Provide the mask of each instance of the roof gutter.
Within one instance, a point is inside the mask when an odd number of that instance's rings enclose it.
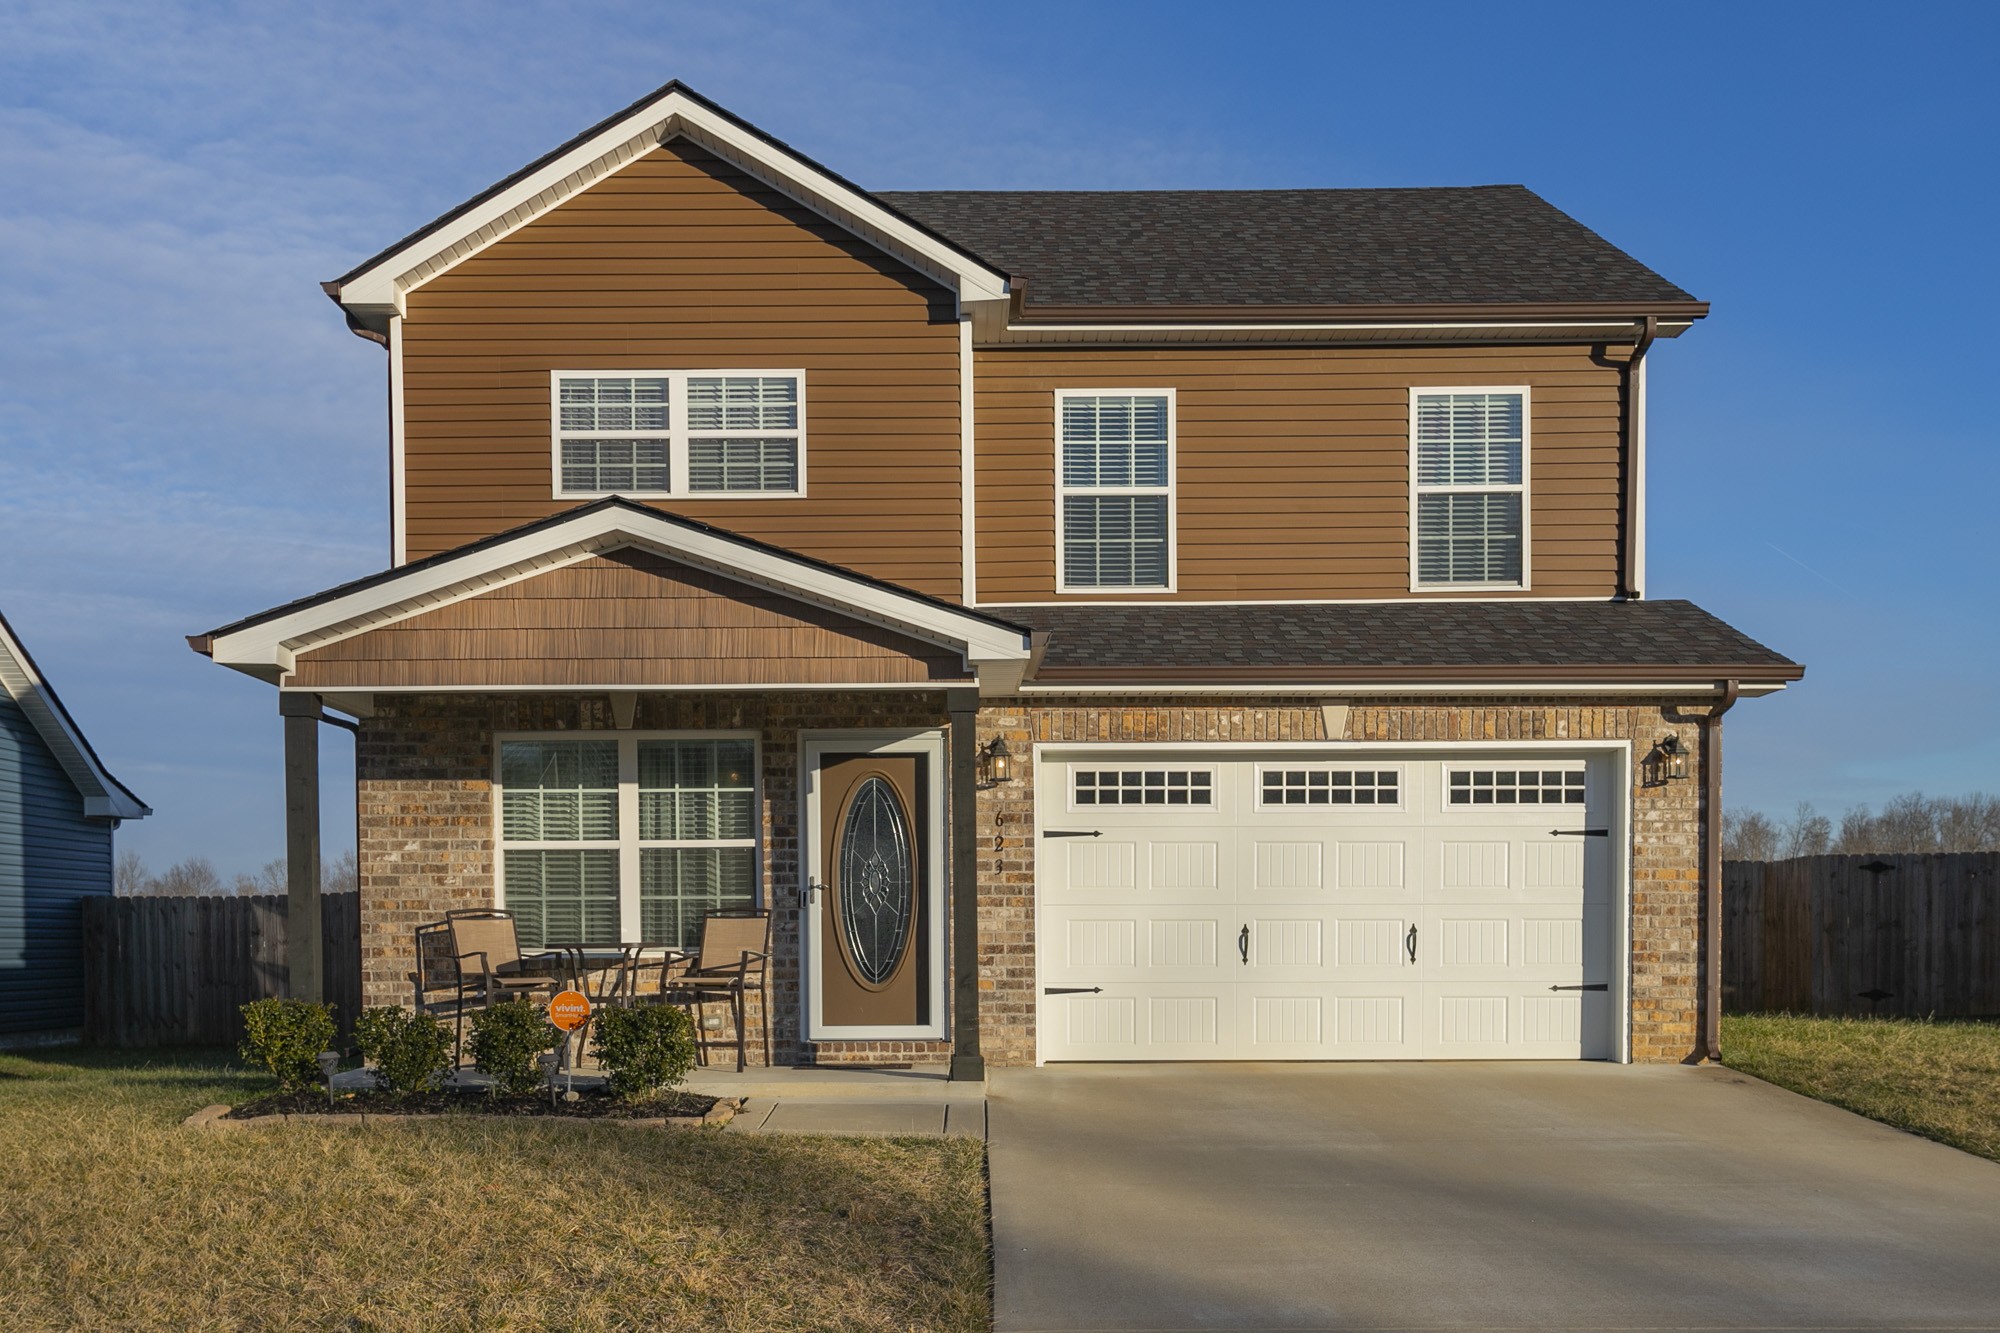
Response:
[[[1639,320],[1637,337],[1622,374],[1623,430],[1626,464],[1624,471],[1624,547],[1620,570],[1620,597],[1639,600],[1644,594],[1638,584],[1640,513],[1642,490],[1639,473],[1644,461],[1639,446],[1643,424],[1637,389],[1638,369],[1658,333],[1658,318],[1648,314]]]
[[[390,345],[387,334],[367,327],[356,313],[342,303],[340,283],[329,281],[320,283],[322,289],[336,304],[341,306],[348,329],[357,336],[378,344],[386,349]]]
[[[1704,1058],[1710,1062],[1720,1063],[1720,1021],[1722,1005],[1722,717],[1735,705],[1741,690],[1739,679],[1724,680],[1718,702],[1700,721],[1702,749],[1701,763],[1704,788],[1702,814],[1705,863],[1702,876],[1704,903],[1704,1000],[1702,1008],[1702,1041]]]

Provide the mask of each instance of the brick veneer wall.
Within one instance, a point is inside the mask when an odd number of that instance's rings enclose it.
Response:
[[[403,1004],[410,1000],[414,928],[455,908],[493,905],[497,868],[492,786],[494,732],[615,730],[607,696],[381,695],[375,717],[364,720],[357,745],[361,934],[364,1004]],[[773,911],[773,956],[770,980],[772,1042],[777,1062],[929,1062],[945,1058],[949,1046],[936,1042],[803,1043],[799,1032],[798,735],[802,729],[841,727],[946,728],[948,719],[936,693],[823,692],[762,695],[663,695],[642,697],[633,723],[636,730],[755,730],[760,736],[764,881]],[[752,1001],[752,1059],[760,1061],[765,1016]]]
[[[979,813],[981,1041],[990,1064],[1032,1064],[1035,1044],[1034,783],[1032,744],[1062,742],[1510,741],[1627,740],[1633,743],[1633,805],[1631,1001],[1632,1055],[1636,1061],[1666,1062],[1696,1059],[1702,972],[1700,955],[1701,783],[1697,764],[1688,781],[1645,787],[1640,759],[1669,732],[1698,755],[1698,721],[1656,701],[1587,708],[1568,701],[1380,700],[1349,706],[1340,735],[1328,737],[1325,712],[1317,701],[1264,700],[1251,704],[1200,705],[1134,698],[1063,707],[1022,700],[1002,701],[980,712],[981,743],[1002,735],[1018,759],[1019,779],[983,793]]]
[[[452,696],[378,696],[379,712],[364,723],[358,746],[363,984],[368,1004],[408,1002],[412,930],[454,907],[490,905],[496,869],[491,778],[495,731],[609,731],[614,725],[605,696]],[[1269,700],[1248,704],[1194,704],[1133,698],[1066,707],[1020,700],[998,700],[980,710],[980,742],[1004,735],[1017,758],[1017,780],[981,792],[978,810],[981,1038],[984,1057],[995,1065],[1032,1064],[1035,1052],[1034,818],[1032,745],[1039,742],[1325,741],[1325,713],[1315,700]],[[635,729],[755,729],[762,737],[764,874],[773,907],[772,1043],[778,1062],[934,1062],[949,1053],[943,1042],[804,1043],[799,1035],[798,734],[801,729],[840,727],[947,727],[939,695],[830,692],[775,695],[662,695],[641,699]],[[1701,784],[1698,771],[1688,781],[1633,789],[1631,1009],[1633,1057],[1644,1062],[1694,1058],[1702,975],[1699,946]],[[1350,706],[1338,739],[1381,742],[1454,740],[1545,741],[1624,739],[1634,743],[1634,784],[1641,782],[1640,757],[1669,732],[1698,755],[1696,721],[1658,702],[1587,708],[1561,701],[1375,700]],[[764,1015],[753,1012],[752,1039],[761,1037]]]

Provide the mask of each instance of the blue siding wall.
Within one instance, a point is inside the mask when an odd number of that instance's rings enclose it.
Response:
[[[113,880],[112,837],[108,823],[85,821],[82,799],[29,721],[12,700],[0,692],[0,1034],[67,1030],[81,1027],[83,998],[79,899],[86,895],[111,893]]]

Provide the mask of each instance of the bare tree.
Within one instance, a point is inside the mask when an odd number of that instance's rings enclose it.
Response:
[[[355,892],[358,888],[358,862],[355,850],[348,850],[332,861],[324,864],[322,870],[322,892],[331,893]]]
[[[1985,792],[1958,798],[1928,798],[1917,791],[1892,798],[1877,815],[1866,806],[1858,806],[1844,815],[1833,851],[1849,855],[2000,851],[2000,800]]]
[[[118,896],[142,896],[151,890],[152,879],[137,852],[127,849],[118,856],[114,870],[114,893]]]
[[[1809,802],[1799,802],[1792,819],[1783,829],[1781,857],[1788,858],[1826,854],[1833,842],[1833,826],[1831,820],[1819,814]]]
[[[1740,812],[1725,812],[1723,818],[1723,855],[1726,860],[1765,861],[1778,859],[1779,831],[1768,817],[1757,811]]]
[[[226,890],[212,863],[204,857],[191,856],[163,872],[152,881],[151,892],[160,896],[199,896],[224,894]]]

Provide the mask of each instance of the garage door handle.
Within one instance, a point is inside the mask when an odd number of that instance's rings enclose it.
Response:
[[[1239,932],[1238,945],[1242,963],[1247,966],[1249,959],[1249,949],[1250,935],[1247,924],[1244,924]]]
[[[1608,991],[1608,983],[1597,983],[1593,984],[1569,985],[1553,985],[1548,989],[1553,992],[1568,991]]]
[[[1074,830],[1043,830],[1043,836],[1050,838],[1062,838],[1083,837],[1096,838],[1102,836],[1101,830],[1080,831]]]
[[[1412,924],[1405,937],[1405,946],[1409,962],[1414,965],[1417,961],[1417,952],[1418,930],[1417,926]]]

